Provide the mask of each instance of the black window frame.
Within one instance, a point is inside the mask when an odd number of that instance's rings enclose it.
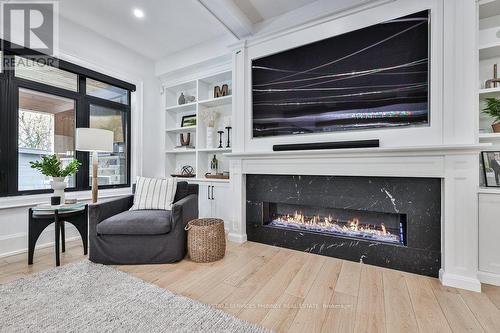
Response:
[[[126,184],[99,185],[99,189],[125,188],[131,186],[131,126],[131,95],[136,89],[135,85],[126,82],[54,57],[50,57],[31,50],[12,48],[13,44],[0,40],[2,46],[0,49],[3,53],[0,76],[0,197],[16,196],[51,193],[51,189],[25,190],[21,192],[18,188],[18,117],[19,89],[23,88],[75,100],[76,127],[90,127],[90,104],[105,107],[127,113],[126,138],[127,142],[126,157]],[[47,65],[58,64],[54,67],[78,75],[78,91],[73,91],[22,78],[15,76],[14,69],[4,66],[7,60],[14,64],[13,57],[17,56],[36,61],[43,58]],[[128,90],[128,104],[121,103],[86,95],[86,78],[89,78]],[[90,168],[89,161],[90,153],[77,151],[75,156],[82,164],[76,176],[75,187],[66,189],[67,192],[78,191],[87,191],[91,189],[89,173]]]

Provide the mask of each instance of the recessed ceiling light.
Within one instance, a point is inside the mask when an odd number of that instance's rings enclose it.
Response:
[[[144,14],[143,10],[136,8],[134,10],[133,8],[133,13],[135,17],[140,18],[144,18],[145,15]]]

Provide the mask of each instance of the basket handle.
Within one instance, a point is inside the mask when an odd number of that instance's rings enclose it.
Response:
[[[190,230],[192,227],[191,222],[193,221],[191,221],[187,223],[184,229],[186,231]]]

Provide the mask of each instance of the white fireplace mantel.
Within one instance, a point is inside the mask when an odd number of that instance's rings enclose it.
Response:
[[[429,177],[442,179],[442,267],[440,271],[440,279],[444,285],[476,291],[480,291],[481,286],[477,276],[478,266],[478,204],[477,195],[479,152],[488,148],[489,144],[471,144],[467,145],[442,145],[394,148],[373,148],[271,152],[246,152],[225,154],[230,160],[231,184],[235,208],[233,217],[229,224],[229,236],[233,241],[246,242],[246,188],[245,175],[250,174],[360,176],[411,177]]]

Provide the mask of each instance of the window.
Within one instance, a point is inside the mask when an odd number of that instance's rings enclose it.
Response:
[[[135,85],[53,58],[49,61],[38,61],[32,57],[26,58],[12,49],[4,48],[0,53],[1,64],[9,63],[9,66],[0,66],[0,196],[18,195],[50,192],[50,177],[45,177],[31,167],[29,162],[41,159],[43,156],[56,154],[63,164],[75,158],[81,161],[82,165],[77,175],[67,178],[68,191],[89,190],[91,182],[90,168],[90,153],[75,151],[75,128],[80,127],[90,127],[106,129],[114,133],[114,152],[99,155],[99,188],[106,188],[130,186],[130,146],[131,92],[135,91]],[[46,64],[57,64],[57,68]]]
[[[75,104],[74,100],[21,88],[19,92],[18,133],[18,191],[45,189],[50,189],[50,178],[41,176],[39,172],[31,168],[29,162],[38,160],[47,155],[57,154],[63,164],[75,157],[74,144],[75,122]],[[75,187],[75,176],[67,178],[68,187]]]
[[[34,81],[48,85],[70,90],[73,91],[78,91],[78,75],[34,61],[21,57],[15,56],[15,75],[16,77]]]
[[[109,130],[114,133],[113,153],[99,153],[98,160],[98,185],[113,185],[126,184],[128,171],[127,168],[127,130],[127,113],[122,111],[96,105],[90,105],[90,127]]]
[[[87,79],[86,86],[86,91],[88,95],[101,98],[123,104],[128,104],[128,91],[124,89],[101,82],[97,81],[98,80]]]

